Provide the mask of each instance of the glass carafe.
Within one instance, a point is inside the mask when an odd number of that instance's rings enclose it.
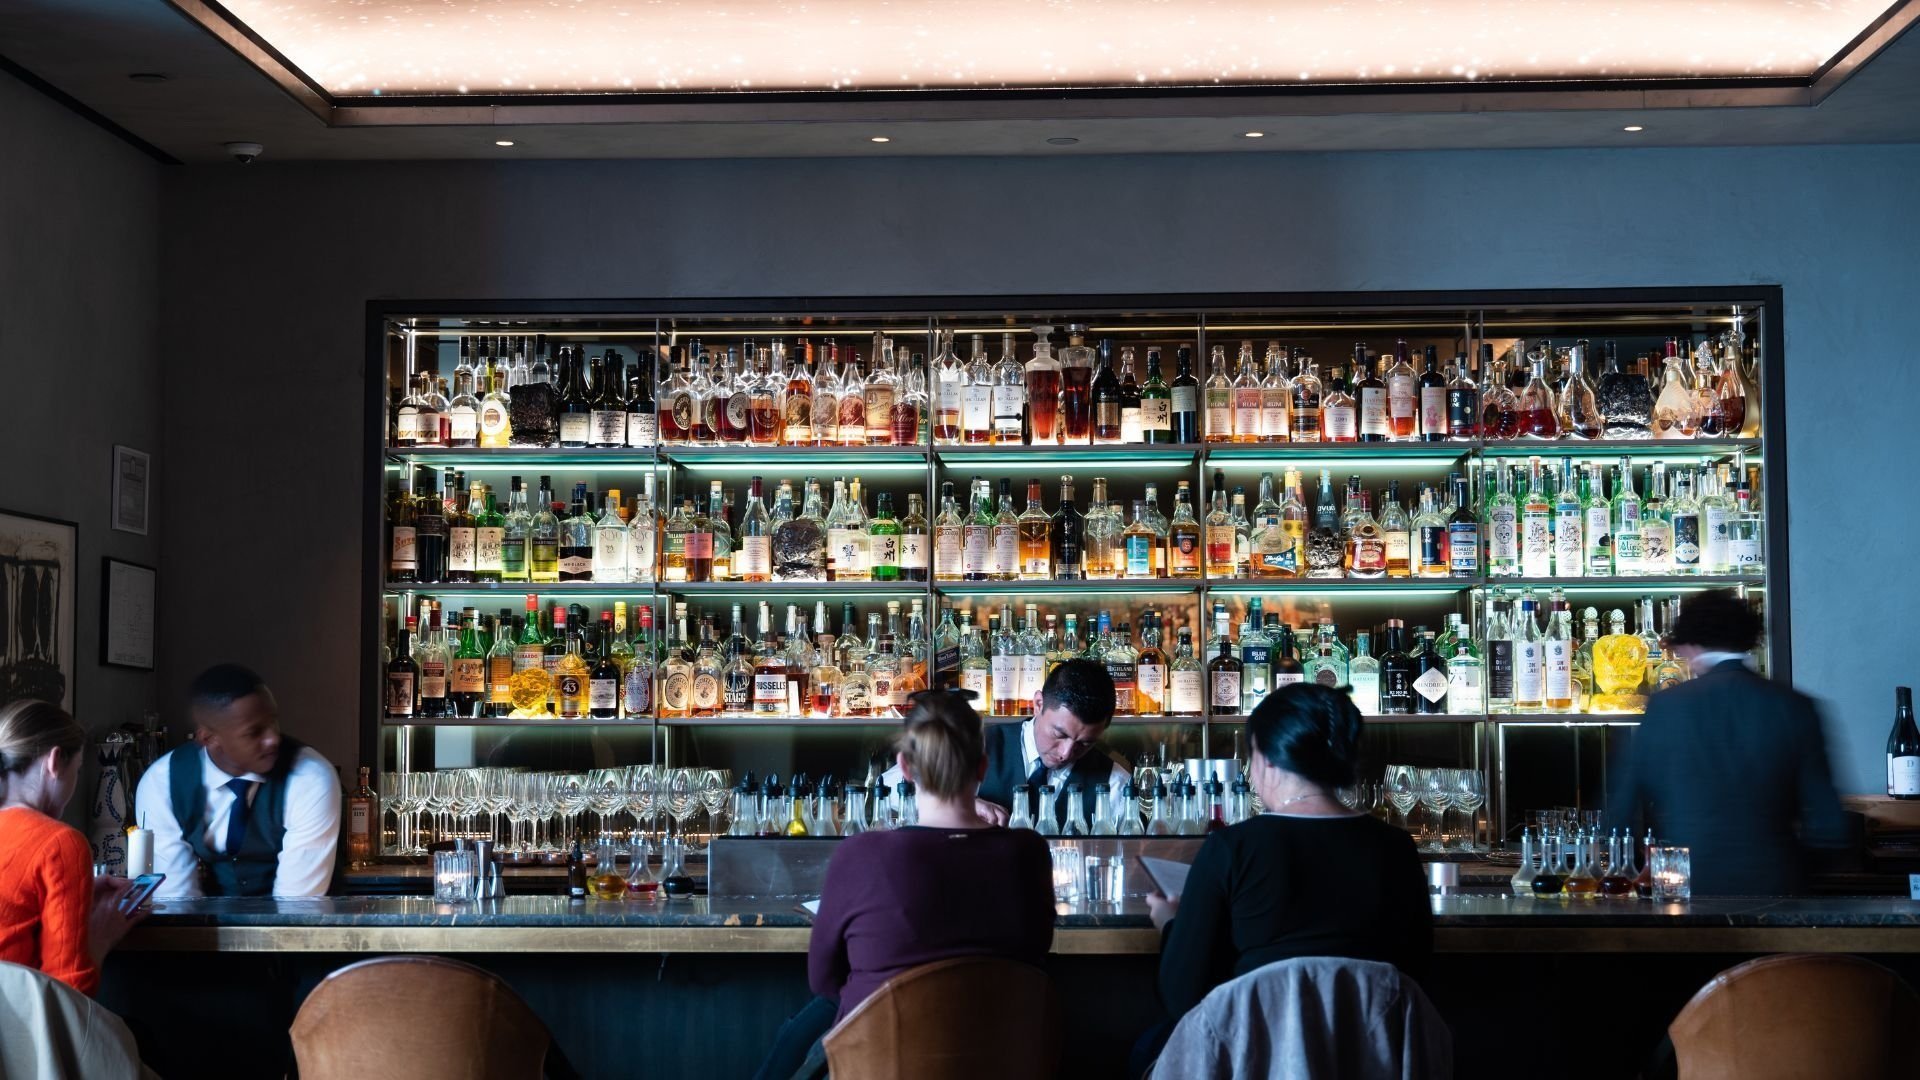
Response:
[[[1683,360],[1676,352],[1676,345],[1670,341],[1668,355],[1664,358],[1660,389],[1656,398],[1653,414],[1653,437],[1658,438],[1691,438],[1698,427],[1698,418],[1695,414],[1692,379]]]
[[[1534,863],[1535,848],[1534,833],[1529,825],[1523,828],[1520,851],[1520,860],[1509,882],[1510,890],[1515,897],[1532,895],[1532,885],[1537,872]]]
[[[1534,896],[1560,896],[1565,880],[1562,859],[1563,837],[1558,833],[1550,835],[1543,834],[1540,841],[1540,865],[1529,885]]]
[[[1567,876],[1562,889],[1567,895],[1591,900],[1597,895],[1599,884],[1598,872],[1594,866],[1592,852],[1594,841],[1591,834],[1576,833],[1567,860]]]

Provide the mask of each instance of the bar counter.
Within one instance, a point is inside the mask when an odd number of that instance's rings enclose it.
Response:
[[[519,896],[467,904],[442,904],[423,897],[336,897],[298,900],[208,899],[161,901],[121,948],[149,951],[384,953],[388,952],[647,953],[800,953],[806,950],[811,917],[792,900],[706,897],[632,902],[571,901],[556,896]],[[1704,898],[1685,903],[1556,899],[1467,894],[1435,897],[1436,951],[1452,953],[1523,952],[1920,952],[1920,902],[1885,897]],[[1158,953],[1159,939],[1140,900],[1116,906],[1060,905],[1054,951],[1059,954],[1122,956]]]

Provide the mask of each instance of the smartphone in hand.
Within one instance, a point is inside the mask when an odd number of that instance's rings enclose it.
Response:
[[[164,873],[149,873],[134,879],[127,893],[122,896],[117,906],[118,911],[123,915],[132,915],[157,889],[167,879]]]

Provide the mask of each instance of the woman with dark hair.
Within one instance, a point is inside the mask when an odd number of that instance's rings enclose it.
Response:
[[[888,980],[918,966],[955,957],[989,956],[1042,965],[1051,944],[1054,916],[1050,853],[1046,841],[1031,830],[1011,831],[981,818],[974,801],[988,764],[982,722],[961,694],[934,691],[917,693],[896,742],[898,768],[914,786],[918,825],[855,834],[841,841],[830,860],[811,937],[808,969],[815,1000],[784,1025],[758,1077],[821,1076],[825,1061],[819,1038]]]
[[[33,967],[91,996],[98,985],[101,960],[137,919],[120,914],[117,905],[131,884],[123,878],[93,878],[91,848],[83,835],[58,819],[76,791],[86,737],[79,725],[61,708],[41,701],[19,701],[0,708],[0,960]]]
[[[1195,858],[1181,896],[1171,899],[1154,892],[1148,899],[1154,925],[1164,931],[1159,980],[1162,1001],[1174,1023],[1220,984],[1274,962],[1299,957],[1338,957],[1389,962],[1417,980],[1425,974],[1433,945],[1429,890],[1413,841],[1404,831],[1342,806],[1334,791],[1355,781],[1362,719],[1346,693],[1312,684],[1291,684],[1274,691],[1258,705],[1247,721],[1252,749],[1249,779],[1266,812],[1208,836]],[[1140,1049],[1156,1052],[1172,1029],[1171,1021]]]

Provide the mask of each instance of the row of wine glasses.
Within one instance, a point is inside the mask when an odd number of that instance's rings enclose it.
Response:
[[[707,837],[722,831],[721,818],[728,805],[730,772],[722,769],[674,768],[646,764],[567,773],[491,768],[469,768],[383,774],[380,787],[384,854],[413,858],[425,855],[432,844],[461,838],[492,840],[503,857],[554,861],[564,857],[574,837],[581,834],[582,815],[592,814],[595,838],[623,838],[651,850],[651,839],[663,833],[692,842],[688,824],[704,811]]]
[[[1387,765],[1380,783],[1367,799],[1366,784],[1358,785],[1353,808],[1366,809],[1405,828],[1414,829],[1411,816],[1416,807],[1422,812],[1417,830],[1418,848],[1424,853],[1485,853],[1489,848],[1482,842],[1478,814],[1486,799],[1486,777],[1480,770],[1460,768],[1425,768],[1403,765]]]

